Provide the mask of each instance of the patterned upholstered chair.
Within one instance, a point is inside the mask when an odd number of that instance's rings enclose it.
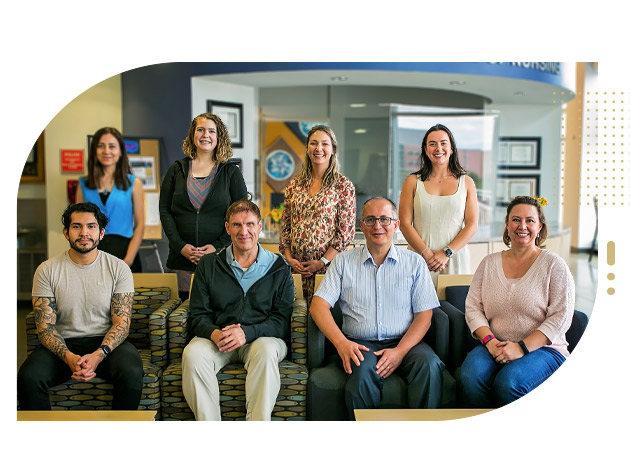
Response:
[[[272,416],[272,420],[306,420],[306,386],[308,375],[306,367],[306,326],[307,308],[301,292],[301,279],[294,275],[294,283],[296,287],[296,293],[290,327],[290,348],[288,358],[280,362],[281,387]],[[188,406],[182,391],[182,377],[181,360],[183,349],[191,338],[188,331],[189,299],[180,305],[170,316],[168,321],[169,335],[169,365],[164,371],[162,389],[162,403],[161,408],[163,420],[194,420],[194,415]],[[246,415],[245,400],[245,383],[246,371],[243,364],[230,364],[221,369],[218,375],[221,398],[222,420],[244,420]]]
[[[168,362],[168,344],[167,319],[170,313],[181,303],[179,299],[175,274],[142,274],[138,277],[134,274],[135,293],[130,333],[127,339],[134,344],[141,354],[144,371],[143,388],[139,409],[157,411],[156,419],[160,419],[160,390],[162,373]],[[87,382],[68,381],[50,389],[50,399],[53,410],[72,410],[111,409],[113,386],[102,378],[95,378]],[[37,333],[33,311],[26,316],[27,351],[28,355],[40,344]],[[172,291],[176,297],[170,299]],[[157,285],[162,287],[151,287]]]

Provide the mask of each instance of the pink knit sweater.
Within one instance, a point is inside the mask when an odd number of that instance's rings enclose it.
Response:
[[[523,277],[515,283],[508,281],[505,276],[502,265],[502,253],[498,252],[485,257],[479,265],[472,280],[466,302],[466,321],[472,332],[482,326],[488,326],[499,340],[506,340],[516,342],[525,338],[536,330],[540,331],[552,342],[549,346],[567,357],[568,353],[565,334],[571,324],[575,301],[575,292],[574,281],[567,265],[562,258],[544,249]]]

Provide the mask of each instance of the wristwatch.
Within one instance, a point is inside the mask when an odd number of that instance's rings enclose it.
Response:
[[[111,352],[111,348],[109,346],[105,345],[101,345],[99,348],[102,350],[105,356],[105,357],[109,356]]]
[[[330,265],[330,261],[325,258],[326,257],[321,257],[320,260],[321,261],[323,262],[325,267],[329,266]]]
[[[450,247],[446,246],[443,250],[445,254],[448,258],[451,258],[454,252],[453,251]]]

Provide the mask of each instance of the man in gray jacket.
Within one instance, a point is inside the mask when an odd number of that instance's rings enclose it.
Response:
[[[184,350],[182,365],[184,395],[197,420],[221,420],[219,388],[216,373],[227,364],[243,362],[247,368],[246,385],[247,420],[269,420],[280,388],[279,362],[287,355],[286,338],[289,332],[294,295],[294,285],[290,267],[283,258],[264,249],[257,243],[262,226],[260,211],[254,203],[240,199],[227,209],[225,227],[233,243],[223,250],[203,257],[197,267],[190,297],[190,327],[194,337]]]

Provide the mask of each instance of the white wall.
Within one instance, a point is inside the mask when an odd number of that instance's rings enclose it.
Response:
[[[207,100],[211,100],[243,104],[243,148],[233,148],[233,157],[243,159],[243,175],[249,192],[253,194],[255,190],[254,160],[258,158],[259,139],[258,118],[258,103],[256,89],[252,87],[213,81],[200,78],[191,78],[191,119],[196,116],[207,111]]]
[[[547,199],[549,203],[545,208],[545,215],[548,222],[557,224],[560,219],[559,207],[562,200],[560,192],[561,182],[560,164],[561,158],[561,107],[553,105],[522,105],[490,104],[489,109],[500,111],[499,128],[499,136],[504,137],[514,136],[519,137],[541,137],[542,146],[541,157],[541,179],[540,194]],[[504,213],[500,219],[504,219]]]
[[[47,126],[45,130],[45,170],[46,182],[45,187],[48,253],[49,258],[68,250],[68,244],[62,233],[61,215],[68,205],[66,190],[66,181],[70,179],[78,179],[82,174],[73,174],[69,175],[61,174],[60,155],[60,149],[84,149],[85,168],[87,169],[87,137],[103,126],[117,127],[122,133],[122,101],[121,78],[119,74],[96,85],[82,93],[60,111]]]

